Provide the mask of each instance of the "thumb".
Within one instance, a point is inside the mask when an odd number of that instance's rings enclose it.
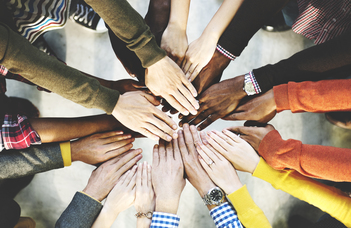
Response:
[[[160,105],[160,101],[154,96],[149,94],[143,93],[143,96],[151,103],[155,106],[156,106]]]

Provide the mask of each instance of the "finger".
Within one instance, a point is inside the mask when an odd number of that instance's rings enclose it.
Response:
[[[236,112],[232,113],[224,117],[221,118],[224,120],[246,120],[248,116],[246,112]],[[237,109],[236,111],[238,111]]]
[[[231,126],[233,127],[225,128],[226,129],[229,131],[242,135],[251,135],[252,133],[252,131],[251,130],[255,128],[243,126]]]
[[[148,178],[147,173],[148,175],[147,170],[147,163],[145,160],[142,165],[142,185],[143,187],[147,187]]]
[[[206,138],[210,145],[218,152],[222,154],[226,154],[227,152],[224,148],[219,145],[213,138],[208,135],[206,135]]]
[[[233,145],[234,147],[235,143],[232,139],[221,132],[214,130],[216,131],[213,131],[214,134],[219,137],[218,139],[219,141],[216,140],[219,144],[227,150],[229,150]]]
[[[174,129],[173,130],[176,130],[178,128],[176,123],[172,120],[172,118],[168,116],[168,115],[164,113],[160,110],[156,108],[155,107],[154,114],[154,115],[164,122],[170,127]],[[176,134],[174,131],[172,131],[172,132]]]
[[[190,125],[190,127],[189,125],[190,131],[192,135],[193,140],[195,145],[199,143],[202,143],[199,137],[198,131],[196,127],[194,125]]]
[[[198,126],[198,130],[202,130],[209,126],[210,125],[222,116],[218,115],[220,114],[215,114],[213,115],[209,115],[211,116],[207,117],[207,119]]]
[[[152,170],[151,165],[148,164],[147,167],[148,176],[147,174],[148,178],[146,179],[148,180],[147,183],[149,188],[152,188],[152,175],[151,174]]]
[[[200,163],[206,172],[208,174],[212,172],[210,171],[212,171],[210,167],[204,160],[200,155],[199,158],[198,158],[200,162]]]
[[[136,140],[133,138],[131,139],[124,140],[120,141],[116,141],[108,144],[105,144],[103,147],[107,152],[110,151],[118,149],[124,147],[126,145],[131,144]]]
[[[111,137],[118,135],[123,135],[123,131],[119,131],[121,130],[117,131],[112,131],[96,134],[100,137],[99,138],[103,139]]]
[[[136,182],[136,174],[134,174],[128,184],[128,188],[131,192],[132,189],[134,191],[130,194],[134,195],[135,198],[135,194],[136,188],[135,190]]]
[[[138,165],[137,174],[136,185],[138,189],[141,189],[142,183],[142,163],[139,163]]]
[[[142,92],[142,96],[144,96],[149,102],[155,106],[156,106],[160,105],[160,101],[154,96],[149,94],[143,93]]]
[[[120,148],[108,151],[104,156],[105,161],[110,159],[118,156],[130,150],[130,148],[131,150],[133,146],[132,144],[128,144]]]
[[[120,134],[122,135],[116,135],[104,138],[103,140],[103,144],[108,144],[121,141],[125,140],[129,140],[133,137],[132,136],[131,134],[122,134],[124,135]]]
[[[108,163],[112,165],[118,164],[120,166],[117,169],[130,160],[136,156],[142,153],[142,149],[138,148],[140,149],[134,149],[127,152],[121,155],[111,159],[108,161],[103,164],[106,164]]]
[[[155,144],[157,145],[154,145],[153,152],[153,167],[155,167],[159,165],[159,159],[160,161],[159,156],[159,145]]]
[[[192,154],[196,152],[196,151],[193,138],[188,124],[186,124],[183,126],[183,130],[185,142],[187,148],[189,152],[189,154]]]
[[[165,133],[157,127],[151,123],[147,123],[145,126],[145,128],[153,134],[162,139],[166,141],[170,141],[172,138],[172,137]]]
[[[185,108],[193,115],[196,115],[197,111],[196,110],[192,105],[184,96],[184,95],[177,90],[172,93],[172,96]],[[195,99],[191,99],[196,103],[197,103]],[[180,87],[184,87],[182,84]],[[185,88],[182,89],[185,90]]]
[[[243,139],[240,139],[240,137],[232,132],[226,129],[223,129],[222,132],[233,140],[233,142],[237,143],[241,141]],[[234,143],[233,145],[235,145]]]
[[[189,91],[191,92],[192,96],[186,96],[187,99],[193,103],[193,99],[194,100],[196,101],[194,97],[197,97],[197,91],[191,82],[185,77],[181,77],[182,82]]]
[[[123,164],[123,166],[119,168],[117,172],[116,171],[116,176],[120,176],[128,170],[139,161],[142,157],[142,155],[140,154],[138,155],[127,162]],[[121,161],[123,160],[122,158]],[[119,163],[118,161],[117,163]]]
[[[216,141],[220,146],[226,150],[230,150],[231,146],[228,142],[226,142],[223,138],[218,135],[223,133],[212,131],[208,133],[210,137]]]
[[[179,147],[178,142],[178,140],[174,139],[176,140],[172,140],[174,157],[175,160],[181,160],[181,156]]]
[[[198,64],[197,66],[191,74],[189,78],[189,82],[190,80],[191,82],[197,77],[199,73],[202,69],[204,67],[200,67]]]
[[[172,142],[166,142],[165,145],[166,147],[166,151],[167,161],[172,162],[170,161],[174,160],[173,149]]]
[[[160,139],[159,146],[159,153],[160,163],[163,162],[167,161],[166,152],[165,141],[161,140]]]
[[[195,69],[196,69],[197,65],[198,64],[193,64],[195,63],[191,64],[191,65],[188,70],[185,74],[187,79],[190,80],[190,78]]]
[[[187,122],[190,124],[194,125],[198,125],[200,123],[213,114],[213,110],[212,109],[208,109],[203,112],[202,112],[194,118]],[[185,120],[180,121],[182,122]],[[189,119],[188,117],[187,119]]]
[[[202,141],[203,144],[205,145],[209,144],[206,138],[206,132],[205,131],[201,131],[200,133],[200,137]]]
[[[196,115],[194,115],[184,116],[183,114],[179,114],[178,118],[183,120],[181,122],[181,123],[185,123],[188,122],[197,117],[204,112],[208,110],[209,110],[206,105],[203,104],[206,104],[200,101],[199,106],[200,104],[200,108],[198,110]],[[181,124],[180,126],[182,126]]]
[[[202,152],[204,152],[209,158],[211,160],[216,163],[216,161],[217,163],[219,159],[216,155],[211,149],[206,146],[202,144],[200,144],[196,147],[202,150]]]
[[[179,112],[175,109],[173,108],[171,108],[170,111],[171,114],[173,115]]]
[[[198,146],[197,149],[197,151],[202,158],[206,163],[208,165],[210,165],[213,161],[202,149],[202,148]]]
[[[200,108],[198,101],[194,98],[192,93],[188,90],[188,88],[183,85],[179,87],[178,86],[178,90],[183,94],[183,96],[187,98],[187,99],[196,110]]]
[[[158,136],[151,132],[147,129],[143,128],[138,129],[137,131],[148,138],[158,141],[159,141],[159,136]]]
[[[186,116],[189,115],[189,111],[185,108],[178,102],[176,98],[170,95],[165,95],[164,97],[171,106],[176,109],[181,113]]]
[[[189,154],[189,152],[186,146],[183,132],[184,131],[180,130],[178,132],[178,139],[177,139],[180,151],[182,158],[183,161],[187,159],[187,157]]]
[[[187,73],[192,64],[188,59],[186,56],[183,62],[182,69],[185,75]]]
[[[129,184],[135,175],[136,178],[136,175],[137,165],[134,165],[132,169],[127,171],[127,173],[123,175],[126,175],[126,177],[123,183],[123,185],[129,185]]]

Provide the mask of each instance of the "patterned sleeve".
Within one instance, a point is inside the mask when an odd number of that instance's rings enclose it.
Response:
[[[235,210],[232,205],[227,202],[215,208],[210,211],[211,218],[212,217],[217,228],[243,228],[243,227],[239,219]]]
[[[179,227],[180,217],[174,214],[159,212],[154,212],[152,218],[152,222],[150,228],[175,228]]]
[[[13,149],[22,149],[30,147],[32,145],[37,145],[41,144],[41,139],[37,132],[33,129],[26,116],[17,115],[17,118],[15,118],[11,115],[5,115],[4,120],[0,129],[0,152],[4,149],[8,150]]]

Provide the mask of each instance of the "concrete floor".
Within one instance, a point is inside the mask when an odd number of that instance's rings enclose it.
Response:
[[[38,228],[54,226],[55,222],[71,200],[75,192],[83,189],[94,167],[77,161],[69,167],[35,175],[33,182],[17,196],[16,201],[22,206],[22,216],[29,216],[35,219]],[[71,66],[96,76],[108,79],[130,78],[113,53],[107,34],[93,34],[76,24],[69,21],[64,29],[46,33],[46,38],[57,53]],[[240,57],[235,60],[224,72],[223,79],[229,78],[243,74],[254,68],[270,63],[274,63],[312,45],[312,42],[290,31],[279,33],[270,33],[259,30]],[[271,122],[285,139],[292,138],[301,140],[305,143],[349,147],[351,136],[349,131],[338,128],[328,123],[325,119],[323,114],[304,113],[300,114],[293,114],[289,111],[284,111],[276,116]],[[239,173],[242,182],[247,184],[250,193],[254,200],[263,211],[273,226],[279,228],[287,227],[287,219],[293,214],[303,215],[314,221],[321,215],[321,211],[279,190],[275,190],[270,184],[244,173]],[[35,87],[28,86],[18,82],[8,81],[8,95],[24,97],[32,101],[40,110],[43,117],[70,117],[90,115],[102,113],[98,110],[88,110],[55,94],[49,94],[37,91]],[[204,228],[215,227],[196,190],[188,182],[182,195],[178,214],[181,218],[181,227]],[[190,43],[199,36],[221,3],[221,0],[193,0],[191,4],[190,16],[188,26],[188,38]],[[119,227],[128,228],[136,226],[135,209],[132,207],[119,215],[113,227]],[[156,142],[148,139],[138,139],[134,144],[134,148],[143,148],[144,159],[151,163],[151,149]],[[130,0],[129,2],[144,16],[148,6],[148,1]],[[231,125],[243,125],[242,121],[232,122],[219,121],[207,128],[220,130]]]

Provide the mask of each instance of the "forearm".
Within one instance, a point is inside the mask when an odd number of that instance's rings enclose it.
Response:
[[[351,40],[351,32],[349,32],[322,44],[314,46],[299,52],[287,59],[281,61],[273,65],[269,65],[253,70],[254,74],[263,93],[273,88],[273,86],[287,83],[290,81],[298,82],[305,81],[316,81],[326,79],[331,77],[334,78],[344,78],[350,75],[351,69],[351,45],[349,41]]]
[[[347,162],[351,159],[351,150],[349,149],[317,145],[304,145],[301,141],[289,139],[290,140],[283,140],[277,130],[273,130],[267,134],[260,143],[258,151],[261,156],[264,157],[268,164],[275,169],[282,170],[286,168],[293,169],[297,171],[303,175],[315,178],[324,179],[335,181],[342,181],[351,182],[351,171]]]
[[[105,209],[103,208],[98,216],[95,221],[92,227],[90,228],[110,228],[116,219],[118,215],[119,214],[115,215],[107,210],[103,210]]]
[[[190,0],[172,0],[171,3],[171,8],[169,21],[168,26],[174,26],[180,30],[181,31],[186,32],[187,25],[189,12],[190,2]]]
[[[278,171],[271,168],[262,158],[261,160],[252,176],[257,177],[270,183],[275,188],[286,192],[297,198],[315,206],[337,219],[348,227],[351,226],[351,212],[349,209],[351,206],[351,199],[348,195],[333,187],[327,186],[312,179],[304,176],[293,170],[287,171]]]
[[[123,125],[116,120],[113,116],[105,115],[97,115],[93,116],[74,118],[34,118],[29,120],[32,126],[38,133],[43,143],[65,141],[90,135],[95,133],[109,131],[119,128],[122,128]]]

